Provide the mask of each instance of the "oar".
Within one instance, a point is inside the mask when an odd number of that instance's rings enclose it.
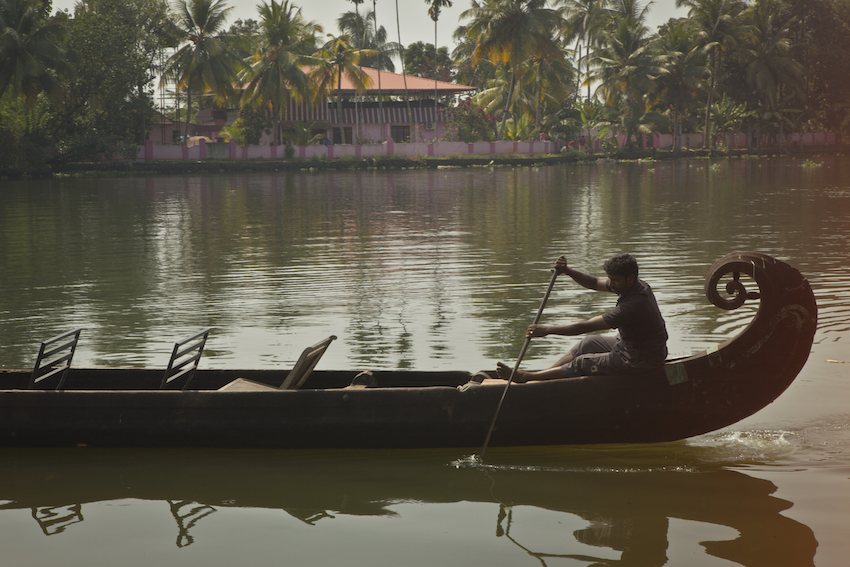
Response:
[[[486,436],[481,452],[480,460],[483,461],[486,450],[500,410],[510,385],[518,369],[530,343],[531,337],[527,335],[525,341],[515,365],[513,368],[502,394]],[[534,325],[538,324],[547,301],[555,283],[558,273],[553,268],[552,276],[533,323]]]

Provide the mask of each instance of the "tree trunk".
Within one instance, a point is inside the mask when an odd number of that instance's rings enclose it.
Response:
[[[338,143],[337,140],[333,140],[335,144],[340,143],[345,143],[345,138],[343,126],[343,111],[342,107],[341,84],[342,68],[340,67],[338,74],[337,104],[338,110],[338,122],[340,139]]]
[[[377,66],[378,80],[379,113],[380,136],[378,141],[382,143],[384,140],[385,135],[384,126],[383,105],[383,101],[381,85],[381,77],[380,62]],[[378,30],[376,12],[376,0],[373,0],[373,18],[376,31],[376,36]]]
[[[682,142],[682,125],[677,116],[677,123],[676,127],[677,129],[676,133],[678,137],[676,141],[676,145],[675,152],[676,154],[680,153]],[[676,136],[673,137],[676,139]]]
[[[397,28],[400,62],[401,62],[403,79],[405,91],[405,100],[410,131],[408,141],[409,142],[413,142],[414,128],[413,117],[410,105],[408,89],[406,78],[406,71],[404,67],[404,62],[403,47],[401,41],[399,15],[398,4],[398,0],[396,0],[395,2],[396,10]]]
[[[435,95],[434,100],[434,111],[435,133],[435,137],[436,135],[437,111],[438,88],[438,84],[437,59],[438,52],[437,43],[437,21],[435,18],[434,23],[434,33],[435,39],[434,46],[435,50],[434,65]]]
[[[536,104],[535,121],[535,133],[539,134],[541,129],[540,126],[540,118],[542,102],[542,88],[539,84],[538,87],[535,99]]]
[[[710,132],[710,121],[712,102],[713,93],[715,86],[716,69],[715,58],[716,57],[714,51],[712,51],[710,56],[711,80],[707,98],[705,122],[704,139],[703,149],[710,147],[711,130]]]
[[[507,118],[511,104],[511,100],[513,95],[516,79],[515,73],[512,73],[511,78],[511,82],[509,88],[507,99],[505,107],[500,125],[497,136],[498,141],[502,139]]]
[[[576,67],[577,73],[576,82],[577,80],[576,89],[576,101],[580,97],[581,89],[581,71],[582,51],[581,38],[577,39],[578,61]]]
[[[273,143],[278,146],[281,145],[282,138],[280,128],[280,112],[276,104],[272,104],[273,122],[274,128]]]
[[[355,106],[355,128],[352,142],[357,143],[355,139],[362,138],[361,119],[360,110],[361,112],[361,107],[358,103],[358,96],[355,92],[354,98]],[[361,22],[363,26],[362,40],[360,46],[361,53],[364,48],[365,38],[366,22],[360,19],[359,12],[359,4],[355,2],[355,11],[357,16],[357,20]],[[360,79],[362,80],[362,63],[359,55],[358,58],[358,63],[360,75]]]
[[[185,145],[188,145],[190,134],[190,128],[191,106],[191,90],[187,87],[187,109],[186,126],[184,142]]]

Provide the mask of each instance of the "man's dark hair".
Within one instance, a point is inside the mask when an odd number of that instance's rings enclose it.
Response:
[[[611,258],[604,263],[603,268],[608,275],[627,277],[631,275],[638,276],[638,266],[635,258],[628,254],[620,254]]]

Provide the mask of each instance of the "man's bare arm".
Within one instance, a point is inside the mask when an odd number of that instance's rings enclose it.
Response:
[[[527,337],[543,337],[549,335],[560,335],[571,336],[583,334],[596,331],[611,329],[600,314],[588,320],[560,325],[529,325],[527,332]]]
[[[571,268],[567,264],[565,256],[561,256],[556,261],[554,269],[559,274],[565,274],[572,278],[578,284],[588,289],[599,291],[611,291],[608,282],[608,278],[598,278]]]

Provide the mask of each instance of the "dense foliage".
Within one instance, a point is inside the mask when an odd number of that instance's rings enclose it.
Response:
[[[0,156],[0,175],[39,172],[66,161],[95,160],[134,155],[137,145],[147,139],[158,109],[181,124],[181,134],[188,136],[200,108],[241,108],[245,116],[233,131],[248,141],[269,127],[278,141],[285,137],[280,121],[289,101],[320,101],[328,97],[341,109],[340,76],[345,73],[362,94],[372,85],[362,71],[363,65],[401,72],[476,86],[478,93],[455,108],[451,122],[458,139],[529,139],[543,135],[563,139],[647,132],[706,133],[706,145],[721,144],[726,133],[744,129],[770,136],[781,145],[787,133],[837,129],[850,140],[850,0],[676,0],[688,15],[651,30],[645,22],[649,3],[638,0],[472,0],[455,30],[453,51],[418,42],[405,47],[389,41],[373,0],[370,11],[361,0],[338,19],[339,36],[328,34],[318,24],[305,20],[292,0],[265,0],[258,7],[257,18],[227,24],[231,7],[223,0],[80,0],[73,13],[51,12],[50,0],[0,0],[0,134],[11,142]],[[426,0],[422,8],[438,28],[441,9],[452,5],[448,0]],[[390,99],[381,93],[372,100]]]

